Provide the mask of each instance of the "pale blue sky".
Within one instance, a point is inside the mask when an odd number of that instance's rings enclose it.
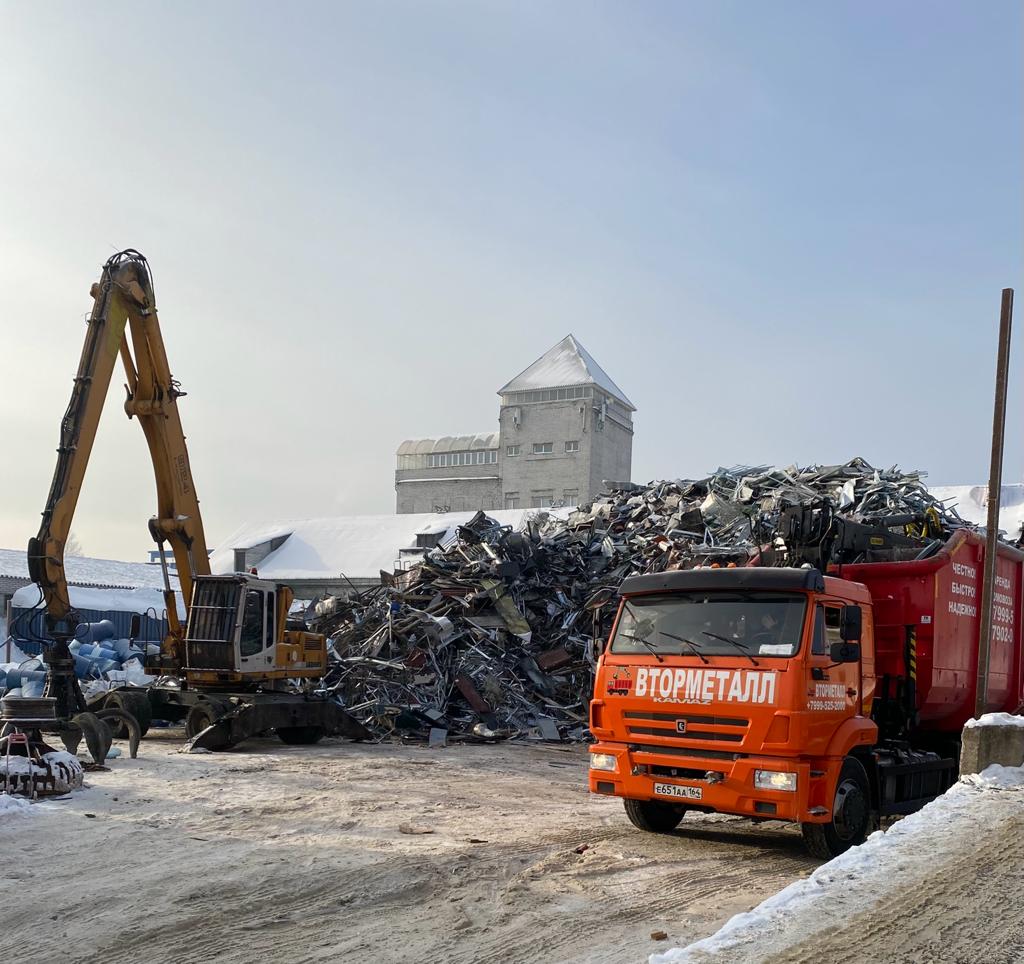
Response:
[[[496,389],[571,330],[637,405],[634,479],[696,475],[731,462],[841,461],[853,456],[929,469],[934,483],[985,480],[1000,288],[1022,283],[1021,5],[1009,2],[706,2],[0,3],[0,319],[5,468],[0,490],[0,545],[20,547],[34,534],[52,472],[57,432],[78,358],[89,286],[113,248],[136,246],[151,259],[172,370],[190,393],[181,406],[212,545],[243,520],[393,510],[394,449],[404,437],[492,430],[497,421]],[[154,509],[151,475],[141,432],[121,415],[115,384],[75,526],[89,554],[139,558],[149,549],[145,522]],[[1021,381],[1024,329],[1018,318],[1006,478],[1024,478]]]

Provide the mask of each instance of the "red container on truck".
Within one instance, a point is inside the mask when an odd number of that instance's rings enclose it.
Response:
[[[975,708],[984,540],[971,530],[958,530],[930,557],[898,562],[870,562],[831,567],[827,575],[813,568],[703,568],[630,577],[620,586],[621,602],[609,641],[599,660],[591,709],[590,790],[623,797],[628,818],[643,831],[673,831],[688,809],[799,822],[811,853],[826,859],[862,841],[879,816],[911,813],[944,791],[955,780],[960,732]],[[998,549],[986,710],[1016,712],[1024,699],[1022,648],[1024,552],[1003,544]]]

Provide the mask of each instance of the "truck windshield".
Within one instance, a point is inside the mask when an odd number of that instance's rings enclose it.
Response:
[[[653,653],[657,655],[730,655],[788,657],[796,654],[800,645],[807,599],[799,594],[747,591],[717,592],[688,592],[643,596],[626,599],[611,645],[612,653]]]

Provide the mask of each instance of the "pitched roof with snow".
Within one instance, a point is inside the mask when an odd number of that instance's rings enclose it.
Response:
[[[85,586],[162,589],[164,583],[160,565],[152,564],[68,556],[65,560],[65,574],[69,583]],[[27,580],[29,576],[26,550],[0,549],[0,575]],[[177,579],[172,573],[171,578],[172,586],[177,589]]]
[[[245,524],[225,539],[211,557],[212,572],[224,574],[234,571],[234,550],[256,548],[283,536],[285,541],[257,564],[260,576],[271,580],[336,579],[343,574],[351,579],[377,579],[381,570],[392,571],[401,551],[416,546],[418,533],[447,533],[442,538],[453,536],[455,528],[470,521],[475,511],[446,513],[379,515],[290,520]],[[526,510],[487,510],[487,515],[503,525],[519,528],[528,517],[540,511],[567,517],[570,509]]]
[[[596,385],[635,412],[635,407],[601,367],[571,333],[498,391],[499,395],[512,392],[569,387],[580,385]]]
[[[964,520],[981,526],[987,526],[988,500],[988,485],[969,485],[937,486],[929,485],[930,494],[958,512]],[[1024,483],[1008,483],[1001,487],[1000,502],[999,527],[1011,539],[1015,539],[1019,534],[1024,523]]]

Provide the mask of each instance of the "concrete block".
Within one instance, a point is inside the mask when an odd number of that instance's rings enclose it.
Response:
[[[960,761],[960,776],[980,772],[992,764],[1017,767],[1024,765],[1024,717],[1010,717],[1006,722],[990,722],[984,718],[981,726],[973,721],[964,727]]]

